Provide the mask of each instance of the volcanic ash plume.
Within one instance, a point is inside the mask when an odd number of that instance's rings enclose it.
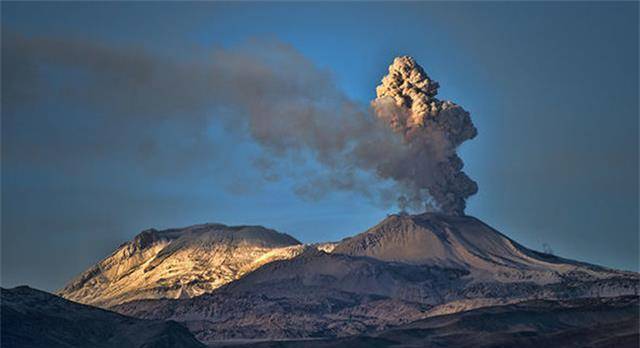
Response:
[[[430,78],[412,57],[402,56],[395,59],[389,69],[389,73],[382,80],[382,84],[376,88],[377,97],[372,103],[377,117],[387,122],[394,132],[401,135],[408,150],[405,158],[397,159],[398,163],[378,168],[378,174],[383,177],[392,179],[402,184],[409,194],[401,199],[401,203],[414,207],[430,202],[443,212],[458,215],[464,214],[466,199],[478,191],[477,184],[462,171],[463,163],[455,149],[466,140],[474,138],[477,133],[469,114],[461,107],[449,101],[442,101],[436,98],[439,84]]]
[[[3,43],[8,53],[2,61],[2,71],[13,72],[2,75],[3,94],[14,96],[6,107],[3,99],[3,118],[18,120],[7,125],[28,124],[38,128],[50,121],[25,111],[35,104],[55,99],[90,110],[93,114],[104,115],[104,126],[90,137],[79,134],[60,137],[58,132],[20,134],[26,141],[12,138],[11,155],[21,159],[27,146],[42,159],[44,168],[63,162],[72,167],[81,162],[91,163],[100,156],[141,168],[155,175],[180,175],[184,172],[201,172],[203,163],[222,154],[218,143],[207,131],[209,125],[224,129],[225,135],[234,140],[251,139],[257,146],[253,163],[266,181],[289,177],[295,192],[305,198],[316,199],[335,191],[351,191],[386,207],[397,202],[402,210],[421,211],[431,208],[450,214],[464,214],[465,199],[477,191],[477,185],[462,171],[463,163],[456,153],[457,146],[477,135],[468,113],[453,103],[436,99],[438,86],[410,56],[396,58],[383,79],[371,107],[355,102],[338,89],[328,72],[319,68],[289,45],[271,41],[251,41],[237,47],[213,49],[206,57],[199,54],[168,58],[143,50],[64,38],[8,35]],[[237,192],[247,191],[247,183],[255,182],[251,176],[243,176],[245,150],[226,154],[225,171],[235,173],[228,186]],[[79,72],[83,79],[65,79],[58,84],[44,83],[56,68],[62,74],[70,70]],[[91,121],[78,119],[76,113],[66,113],[60,125]],[[29,127],[17,127],[7,134],[15,135]],[[81,124],[85,127],[97,128],[93,123]],[[221,171],[211,169],[213,176]]]

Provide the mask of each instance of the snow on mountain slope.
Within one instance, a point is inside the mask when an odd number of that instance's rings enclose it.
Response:
[[[79,276],[58,292],[60,296],[81,303],[105,307],[137,299],[160,298],[187,298],[205,293],[236,279],[268,262],[294,257],[304,249],[303,245],[291,236],[258,226],[242,226],[232,227],[219,224],[203,224],[180,229],[172,229],[160,231],[151,229],[142,232],[131,241],[124,244],[103,260]]]

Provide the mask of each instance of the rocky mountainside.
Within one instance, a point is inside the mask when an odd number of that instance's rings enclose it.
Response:
[[[4,348],[22,348],[93,347],[173,347],[196,348],[205,346],[193,337],[186,328],[177,323],[168,321],[154,321],[135,319],[97,308],[71,302],[54,295],[26,287],[0,290],[1,304],[1,326],[0,345]]]
[[[302,254],[290,260],[272,262],[234,282],[226,285],[211,293],[189,299],[133,301],[113,307],[115,311],[140,318],[169,319],[183,322],[201,341],[209,343],[221,340],[238,339],[272,339],[314,337],[329,337],[358,334],[370,329],[378,330],[424,318],[430,306],[416,301],[408,301],[403,298],[428,296],[427,292],[436,296],[436,291],[456,282],[465,273],[458,271],[382,262],[372,259],[327,253],[309,248]]]
[[[639,294],[639,278],[637,273],[617,271],[536,252],[525,248],[472,217],[450,216],[429,213],[415,216],[393,215],[366,232],[338,243],[330,254],[310,247],[294,258],[271,262],[210,293],[188,299],[134,301],[116,306],[113,310],[140,318],[177,320],[184,323],[199,339],[208,344],[230,339],[272,339],[346,336],[381,330],[438,315],[454,313],[476,308],[514,303],[534,299],[564,299],[613,297]]]
[[[302,244],[291,236],[259,226],[227,226],[220,224],[203,224],[180,229],[172,229],[159,231],[154,229],[143,231],[131,241],[122,245],[110,255],[72,281],[57,293],[62,297],[81,303],[107,307],[132,300],[160,298],[188,298],[209,292],[271,261],[290,258],[300,253],[304,248]]]
[[[333,252],[347,255],[369,257],[384,261],[400,262],[417,265],[445,267],[465,270],[471,273],[469,277],[476,283],[497,281],[503,283],[528,282],[542,285],[560,282],[564,279],[588,280],[607,279],[631,274],[571,260],[561,258],[527,249],[475,218],[468,216],[452,216],[434,213],[426,213],[419,215],[392,215],[377,225],[365,232],[343,241],[334,248]]]
[[[580,299],[567,301],[535,300],[509,305],[490,307],[452,314],[433,317],[368,335],[336,339],[266,342],[259,343],[253,342],[249,345],[233,345],[233,347],[253,347],[260,348],[281,347],[325,348],[406,347],[457,347],[461,348],[516,347],[530,348],[549,347],[634,348],[640,346],[640,322],[638,296],[594,299]],[[218,347],[232,347],[222,342]]]

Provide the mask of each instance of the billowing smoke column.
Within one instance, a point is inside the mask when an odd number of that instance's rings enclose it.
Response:
[[[399,159],[390,166],[378,168],[378,175],[401,182],[409,194],[401,198],[401,206],[406,205],[415,208],[422,204],[433,205],[439,210],[445,213],[459,215],[464,213],[467,198],[478,191],[477,184],[462,171],[463,163],[455,149],[466,140],[474,138],[477,133],[469,114],[461,107],[449,101],[442,101],[436,98],[439,85],[429,77],[413,58],[406,56],[396,57],[381,85],[376,88],[377,98],[371,103],[377,116],[387,122],[396,133],[401,135],[407,148],[407,158]]]

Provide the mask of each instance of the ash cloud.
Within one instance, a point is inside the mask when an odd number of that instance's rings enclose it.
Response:
[[[212,120],[219,120],[238,143],[250,139],[259,145],[262,154],[252,162],[268,182],[287,176],[296,179],[295,193],[315,200],[332,191],[351,191],[382,205],[396,203],[404,210],[436,209],[451,214],[464,214],[465,199],[477,191],[477,186],[462,170],[463,162],[456,154],[456,148],[463,142],[474,137],[476,132],[468,113],[459,106],[436,98],[438,84],[430,79],[411,57],[396,58],[377,90],[378,97],[368,106],[349,99],[335,84],[329,71],[320,69],[289,45],[271,41],[252,41],[233,48],[220,48],[174,57],[163,56],[144,49],[51,37],[26,37],[5,31],[3,35],[3,72],[2,81],[3,127],[12,134],[2,154],[18,160],[37,160],[39,164],[90,161],[103,158],[117,159],[136,153],[143,159],[135,164],[150,166],[154,173],[199,169],[219,155],[205,130]],[[64,115],[54,121],[24,110],[37,103],[69,104],[92,117]],[[45,128],[50,125],[57,131],[30,133],[28,129]],[[52,72],[64,73],[65,78],[52,78]]]
[[[442,101],[436,98],[439,84],[430,78],[411,56],[397,57],[389,68],[389,73],[382,80],[382,84],[376,88],[377,97],[372,103],[376,115],[387,122],[394,131],[403,137],[407,150],[407,158],[396,158],[393,164],[383,166],[378,175],[391,178],[408,187],[410,195],[402,198],[408,205],[417,206],[425,202],[425,192],[431,196],[439,209],[450,214],[464,214],[467,198],[478,191],[477,184],[462,171],[463,163],[461,159],[456,153],[456,148],[465,141],[473,138],[477,135],[477,131],[471,120],[469,113],[459,106],[449,101]]]

